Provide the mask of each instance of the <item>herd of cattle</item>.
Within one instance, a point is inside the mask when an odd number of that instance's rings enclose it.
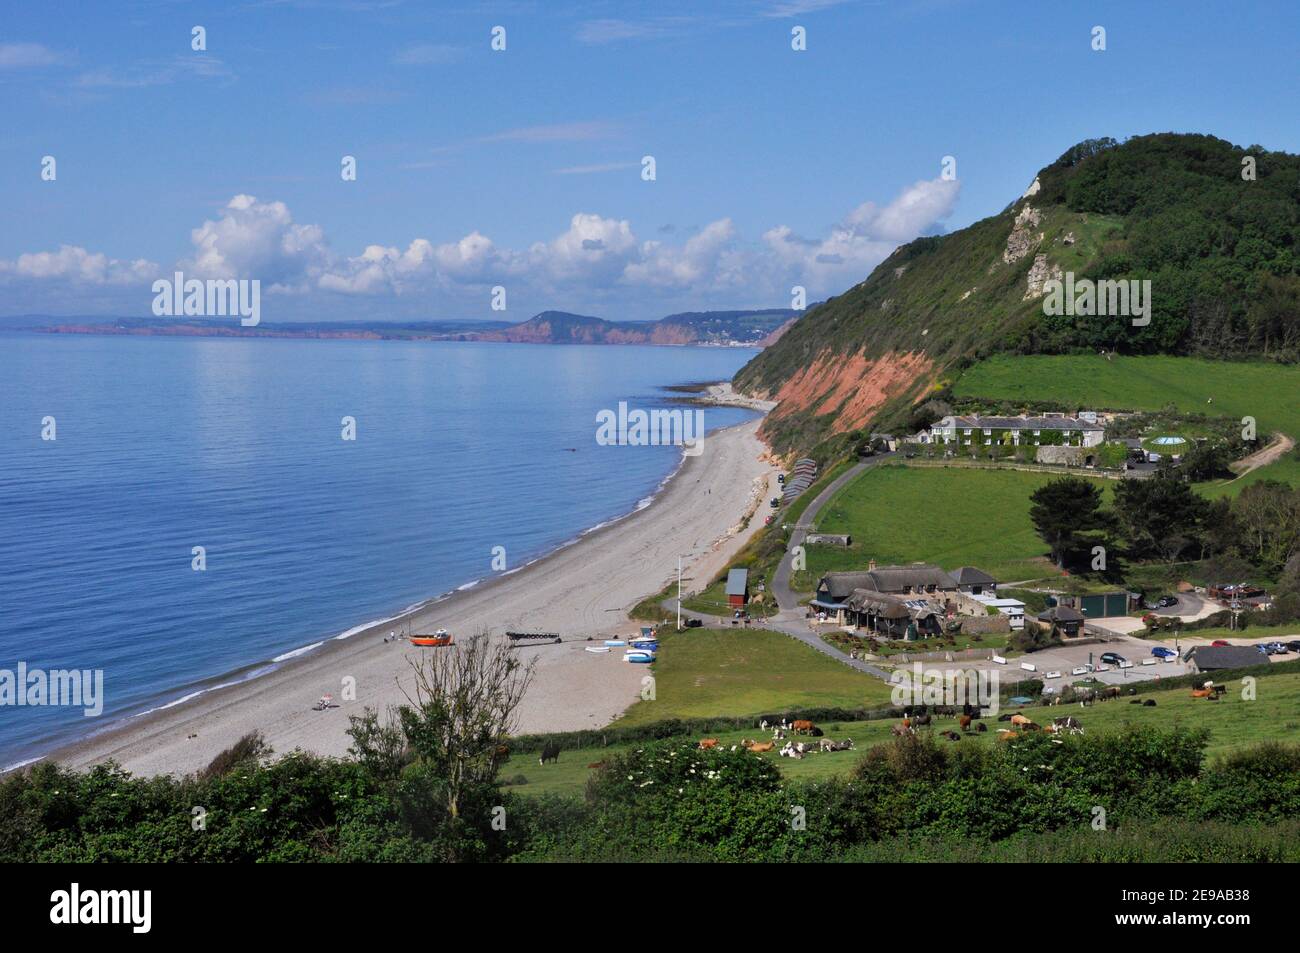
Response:
[[[738,746],[733,745],[731,750],[744,749],[757,754],[769,752],[775,749],[777,742],[786,741],[778,751],[779,756],[801,760],[811,753],[854,750],[852,738],[838,741],[824,737],[824,732],[810,720],[800,719],[789,721],[783,718],[779,723],[765,719],[758,721],[760,730],[772,730],[772,740],[763,742],[745,738]],[[698,746],[699,750],[711,750],[718,748],[719,742],[717,738],[706,738],[699,741]],[[788,733],[816,737],[818,741],[808,742],[790,739]]]
[[[824,732],[809,719],[789,720],[783,718],[778,722],[765,719],[758,722],[759,730],[772,731],[772,740],[763,742],[745,738],[730,750],[744,749],[757,754],[778,750],[780,756],[801,759],[811,753],[854,750],[852,739],[837,742],[823,736]],[[999,740],[1013,740],[1028,732],[1042,731],[1047,734],[1083,734],[1083,725],[1073,716],[1055,717],[1049,725],[1041,726],[1020,713],[1005,713],[997,717],[998,722],[1009,722],[1012,728],[997,728]],[[906,715],[900,722],[891,726],[891,734],[898,736],[916,735],[921,728],[931,728],[937,715],[929,712],[924,705],[905,709]],[[948,730],[938,732],[939,736],[953,742],[958,742],[965,733],[989,731],[977,710],[967,705],[960,714],[953,712],[950,717],[955,719],[960,731]],[[1072,697],[1083,707],[1120,697],[1122,691],[1117,685],[1077,693]],[[1191,698],[1215,701],[1226,694],[1226,687],[1207,680],[1202,687],[1191,691]],[[549,740],[540,753],[539,762],[558,761],[559,745]],[[697,743],[700,750],[718,749],[719,741],[715,738],[704,738]],[[1156,708],[1156,699],[1130,699],[1130,704]],[[789,739],[788,734],[816,737],[818,741],[808,742]],[[508,755],[509,749],[503,746],[497,751],[502,761]],[[1051,704],[1062,704],[1062,699],[1058,696]],[[604,762],[598,762],[587,767],[598,767]],[[784,745],[776,750],[776,744],[783,741]]]

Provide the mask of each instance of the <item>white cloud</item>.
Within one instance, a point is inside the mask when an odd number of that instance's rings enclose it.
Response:
[[[416,236],[404,248],[371,243],[354,257],[334,253],[320,225],[296,223],[286,204],[237,194],[213,217],[190,232],[192,251],[173,265],[194,278],[259,278],[265,291],[291,294],[319,305],[318,296],[398,297],[430,305],[483,308],[486,287],[504,283],[516,301],[595,307],[625,301],[650,311],[660,301],[699,306],[744,306],[785,300],[792,284],[803,284],[813,296],[836,293],[860,281],[898,245],[930,230],[951,213],[960,188],[955,181],[934,180],[912,183],[884,206],[864,202],[818,237],[802,237],[786,224],[770,228],[756,241],[745,241],[729,217],[712,221],[677,243],[639,239],[630,221],[589,212],[574,214],[563,232],[520,249],[503,248],[478,230],[442,244]],[[53,252],[28,253],[0,264],[0,279],[78,285],[130,285],[150,281],[161,269],[148,260],[120,261],[72,245]]]
[[[785,225],[770,229],[762,235],[767,248],[788,275],[800,279],[816,294],[830,293],[863,278],[899,245],[917,237],[950,215],[960,191],[957,180],[934,179],[919,181],[906,188],[893,200],[882,208],[869,201],[855,208],[822,239],[803,238]]]
[[[193,257],[180,262],[181,269],[198,277],[228,278],[235,277],[257,278],[276,290],[305,290],[323,273],[331,258],[322,230],[318,225],[297,225],[283,202],[262,203],[252,196],[241,194],[232,198],[217,219],[206,221],[190,233],[195,248]]]
[[[0,43],[0,69],[24,69],[55,65],[63,62],[64,56],[39,43],[20,42],[18,43]]]
[[[57,252],[22,253],[12,262],[0,261],[0,274],[11,274],[20,278],[39,279],[64,279],[73,283],[94,285],[115,284],[130,284],[148,280],[158,273],[160,266],[144,259],[125,261],[110,258],[102,253],[92,253],[79,246],[62,245]]]

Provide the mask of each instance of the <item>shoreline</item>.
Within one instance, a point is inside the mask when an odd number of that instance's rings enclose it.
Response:
[[[613,656],[594,656],[582,650],[586,639],[636,630],[626,614],[639,600],[659,590],[676,567],[676,553],[689,557],[684,566],[705,585],[758,527],[751,517],[773,485],[776,471],[755,432],[762,418],[713,432],[699,457],[684,456],[650,496],[625,513],[581,531],[570,540],[516,568],[470,582],[401,611],[176,690],[179,695],[144,711],[115,716],[113,723],[6,769],[12,771],[45,759],[79,769],[111,759],[137,774],[187,774],[199,769],[249,730],[260,730],[279,755],[299,747],[318,754],[338,756],[347,752],[347,715],[404,702],[402,676],[422,650],[382,639],[408,625],[413,633],[445,626],[462,639],[483,630],[498,635],[508,628],[559,631],[564,641],[560,645],[520,647],[519,656],[537,660],[537,674],[521,709],[517,731],[531,732],[603,726],[638,699],[642,672]],[[610,606],[596,610],[602,584],[592,577],[593,567],[618,566],[618,579],[608,585]],[[339,707],[315,713],[310,706],[323,694],[334,694]],[[355,686],[355,698],[346,697],[349,678]]]

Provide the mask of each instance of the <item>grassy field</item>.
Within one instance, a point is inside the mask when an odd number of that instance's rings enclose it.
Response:
[[[1255,701],[1243,699],[1240,681],[1227,682],[1228,694],[1217,702],[1191,698],[1187,687],[1140,695],[1158,701],[1154,709],[1130,704],[1125,697],[1084,709],[1074,706],[1028,707],[1020,711],[1040,724],[1049,724],[1052,717],[1068,714],[1078,718],[1086,732],[1116,731],[1129,725],[1203,727],[1211,731],[1207,755],[1212,758],[1268,739],[1300,743],[1300,674],[1288,673],[1258,678]],[[522,794],[562,793],[580,795],[592,768],[587,766],[632,746],[626,745],[562,752],[559,762],[541,767],[534,752],[515,754],[502,769],[503,778],[521,777],[528,782],[512,789]],[[853,738],[856,751],[814,754],[800,761],[780,757],[774,752],[758,755],[772,760],[791,778],[822,778],[849,773],[867,747],[890,740],[891,721],[822,723],[827,738]],[[738,744],[744,738],[767,740],[755,729],[712,734],[724,745]],[[958,744],[995,744],[997,723],[988,718],[989,732],[964,736]],[[955,722],[940,718],[934,730],[956,729]]]
[[[1109,360],[1098,355],[998,356],[968,369],[953,387],[956,396],[1060,402],[1063,407],[1155,411],[1173,403],[1180,411],[1229,416],[1238,420],[1247,415],[1255,418],[1261,439],[1275,430],[1300,437],[1300,367],[1263,363],[1220,362],[1169,356],[1119,356]],[[1290,458],[1237,480],[1203,487],[1210,494],[1234,493],[1258,479],[1278,479],[1300,485],[1300,461]]]
[[[912,468],[894,465],[871,468],[840,492],[819,514],[818,531],[853,535],[851,548],[808,546],[808,572],[795,579],[808,589],[823,571],[864,569],[872,557],[881,565],[922,561],[937,563],[948,571],[967,564],[979,567],[1003,582],[1057,576],[1029,519],[1030,493],[1056,477],[1052,474],[1010,470],[997,471],[962,468]]]
[[[806,707],[883,707],[889,704],[889,685],[848,667],[783,634],[761,629],[706,629],[662,632],[657,660],[653,664],[656,699],[638,702],[612,726],[638,725],[680,717],[738,716]]]

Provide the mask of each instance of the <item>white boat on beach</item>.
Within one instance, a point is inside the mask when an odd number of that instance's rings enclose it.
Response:
[[[607,646],[587,646],[584,651],[596,654],[606,654],[610,652],[610,648]]]

